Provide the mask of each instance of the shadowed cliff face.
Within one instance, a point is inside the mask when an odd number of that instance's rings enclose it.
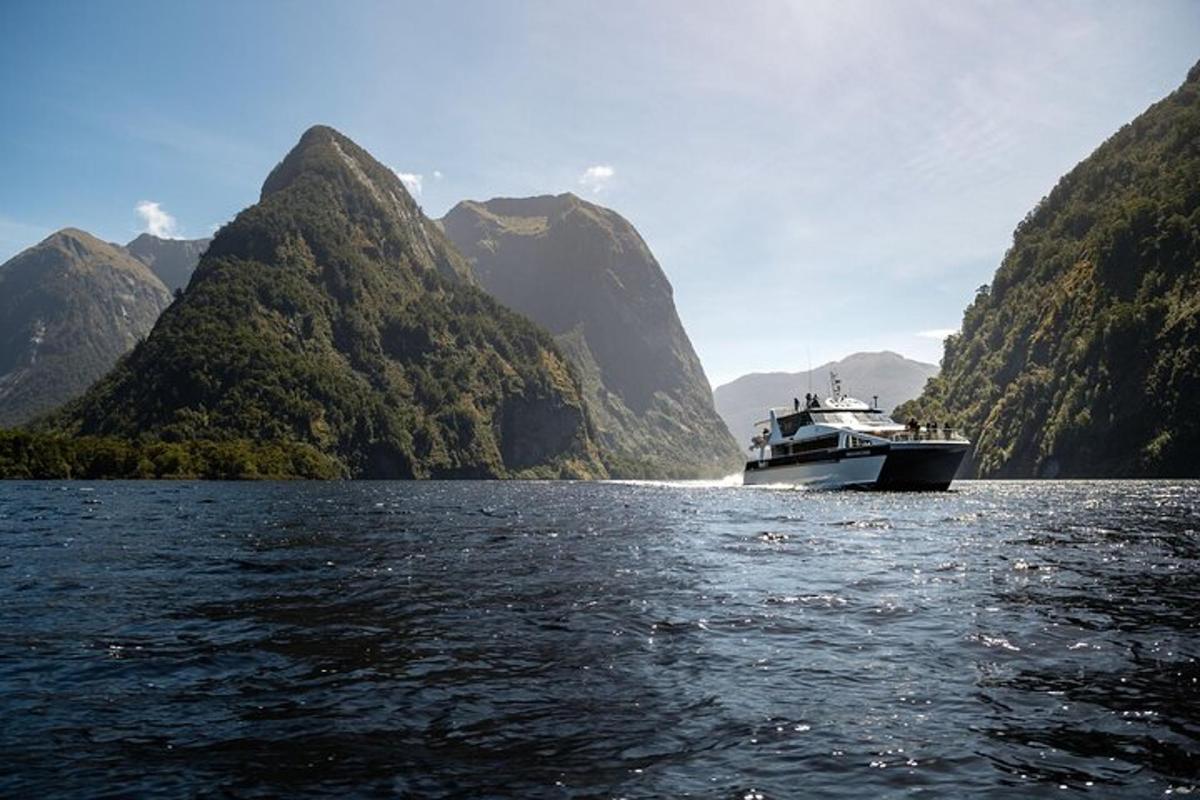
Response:
[[[669,281],[637,231],[615,212],[567,195],[459,203],[441,222],[448,236],[468,259],[481,285],[502,303],[526,315],[550,331],[583,376],[586,394],[603,442],[615,455],[618,475],[682,476],[723,474],[739,467],[739,450],[713,408],[709,385],[676,311]]]
[[[475,287],[469,269],[435,224],[426,219],[394,173],[336,130],[319,126],[309,130],[265,182],[260,202],[242,212],[213,239],[184,294],[166,311],[151,337],[57,421],[69,431],[127,436],[147,433],[167,439],[249,439],[305,442],[338,459],[348,475],[379,477],[584,477],[604,475],[590,435],[579,384],[549,336]]]
[[[170,293],[156,276],[122,249],[76,229],[64,229],[0,266],[0,427],[21,424],[78,396],[150,331],[159,315],[170,301]]]
[[[964,314],[961,334],[947,338],[941,373],[902,414],[949,420],[965,427],[976,442],[975,464],[981,477],[1200,476],[1200,418],[1196,413],[1200,387],[1200,139],[1200,63],[1181,88],[1124,127],[1064,177],[1016,228],[1012,245],[989,286],[983,286]]]
[[[173,292],[186,287],[193,271],[212,239],[206,238],[192,240],[176,239],[163,239],[144,232],[126,245],[125,249],[137,259],[148,266],[155,275]]]

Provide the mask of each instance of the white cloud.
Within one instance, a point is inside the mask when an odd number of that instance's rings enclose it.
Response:
[[[163,209],[158,202],[146,201],[139,201],[135,208],[136,213],[142,218],[145,228],[145,232],[157,237],[167,239],[180,238],[177,220]]]
[[[923,338],[943,340],[949,336],[958,332],[956,328],[940,328],[938,329],[932,329],[918,332],[916,335]]]
[[[444,177],[443,173],[439,170],[434,170],[432,174],[436,180],[440,180]]]
[[[410,193],[414,195],[420,196],[422,192],[423,176],[422,174],[407,173],[394,170],[395,173]]]
[[[613,167],[609,165],[594,165],[587,168],[578,180],[579,184],[587,188],[594,193],[599,193],[606,188],[610,180],[614,177],[615,171]]]

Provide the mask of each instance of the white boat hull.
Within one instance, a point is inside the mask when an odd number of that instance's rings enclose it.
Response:
[[[886,459],[886,454],[851,456],[827,460],[773,466],[769,465],[760,467],[748,465],[743,478],[744,485],[769,485],[776,484],[800,486],[816,489],[834,489],[868,487],[873,486],[878,479]]]

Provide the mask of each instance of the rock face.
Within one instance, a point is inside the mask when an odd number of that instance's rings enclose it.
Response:
[[[919,395],[927,380],[939,372],[936,365],[910,360],[894,352],[885,351],[853,354],[839,361],[827,363],[808,372],[750,373],[714,389],[714,405],[738,441],[748,441],[755,432],[754,423],[765,418],[768,408],[789,405],[794,397],[802,397],[811,390],[823,397],[828,396],[830,371],[837,371],[847,393],[869,403],[877,394],[880,407],[886,411]]]
[[[144,232],[124,247],[136,258],[147,265],[172,292],[185,288],[199,260],[211,241],[211,237],[193,240],[173,239],[163,239]]]
[[[709,384],[676,312],[670,283],[634,226],[614,212],[566,194],[562,195],[459,203],[442,220],[444,231],[471,263],[480,284],[497,299],[548,329],[581,374],[586,397],[612,473],[625,477],[694,477],[723,475],[741,466],[738,448],[713,408]]]
[[[340,133],[320,125],[311,129],[266,179],[260,200],[216,234],[185,292],[163,315],[150,338],[56,421],[66,431],[124,436],[151,435],[167,440],[232,439],[307,443],[336,458],[350,477],[588,477],[604,475],[589,429],[579,382],[548,335],[474,286],[469,268],[432,221],[427,220],[394,173]]]
[[[1017,227],[1012,244],[989,286],[982,287],[964,315],[961,334],[947,339],[941,374],[905,412],[957,421],[976,440],[975,465],[978,475],[1000,477],[1200,476],[1200,417],[1195,413],[1200,399],[1200,63],[1181,88],[1124,127],[1066,175]]]
[[[63,229],[0,266],[0,428],[21,424],[80,395],[150,331],[171,297],[166,287],[149,269],[118,246],[106,243],[78,229]]]

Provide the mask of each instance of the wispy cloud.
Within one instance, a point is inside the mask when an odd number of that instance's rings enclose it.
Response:
[[[615,174],[614,168],[609,165],[594,165],[587,168],[578,179],[578,183],[588,189],[593,193],[599,193],[605,189]]]
[[[393,170],[409,192],[414,195],[420,196],[422,192],[423,180],[423,175],[419,174],[403,172],[397,170]]]
[[[940,328],[921,331],[916,334],[918,337],[939,340],[943,340],[953,334],[957,333],[957,328]]]
[[[439,170],[434,170],[432,174],[436,180],[440,180],[444,177],[443,173]]]
[[[171,239],[180,238],[177,220],[163,209],[160,203],[156,202],[143,200],[138,203],[135,208],[136,213],[142,218],[145,232],[157,237],[165,239]]]

